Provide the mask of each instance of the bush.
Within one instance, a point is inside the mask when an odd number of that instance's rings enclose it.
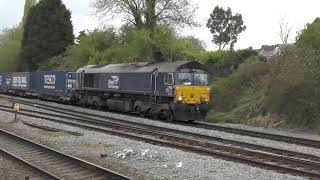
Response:
[[[229,111],[236,107],[239,99],[240,95],[244,93],[243,90],[248,89],[249,86],[253,89],[259,89],[261,85],[260,86],[260,82],[266,81],[265,77],[269,72],[270,66],[264,63],[250,64],[246,63],[241,65],[237,71],[226,78],[222,78],[219,80],[213,82],[212,88],[215,110],[222,111]]]
[[[320,129],[320,51],[307,49],[300,49],[294,48],[284,55],[277,58],[273,64],[268,64],[257,62],[255,58],[247,60],[248,63],[241,64],[236,72],[227,77],[214,82],[212,86],[213,92],[213,107],[214,111],[208,115],[208,119],[221,122],[243,123],[267,126],[269,127],[274,125],[293,128],[299,128]]]
[[[239,65],[245,62],[248,58],[252,57],[256,57],[256,61],[262,62],[261,58],[257,56],[257,52],[250,49],[243,49],[245,50],[240,50],[235,52],[231,51],[224,51],[208,52],[203,55],[203,59],[202,61],[207,67],[210,73],[213,77],[226,77],[232,73],[237,69]]]
[[[310,128],[320,126],[320,111],[319,113],[320,104],[320,52],[315,50],[305,49],[294,49],[294,51],[290,51],[287,55],[280,57],[277,64],[274,64],[271,81],[269,85],[268,94],[266,101],[267,110],[272,113],[280,114],[286,120],[286,124],[293,127],[306,127]]]

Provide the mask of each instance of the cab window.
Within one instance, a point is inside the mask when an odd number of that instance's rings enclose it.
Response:
[[[208,75],[206,74],[194,74],[194,85],[201,86],[207,86],[208,84]]]
[[[174,84],[173,75],[172,73],[166,73],[164,76],[164,84],[169,85],[173,85]]]
[[[190,73],[178,73],[177,76],[177,84],[180,85],[191,85],[192,83],[192,74]]]

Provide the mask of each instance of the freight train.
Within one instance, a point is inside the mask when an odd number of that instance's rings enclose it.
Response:
[[[123,112],[135,112],[142,116],[171,120],[188,121],[194,121],[204,118],[209,108],[210,97],[209,78],[205,67],[200,63],[196,61],[178,61],[174,62],[151,62],[120,64],[110,64],[105,66],[93,65],[88,65],[79,69],[75,72],[55,71],[33,72],[22,72],[0,73],[0,92],[13,95],[24,96],[70,103],[98,109],[105,109]]]

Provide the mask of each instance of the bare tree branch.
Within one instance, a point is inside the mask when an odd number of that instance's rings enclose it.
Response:
[[[95,9],[96,14],[103,17],[110,17],[112,19],[120,14],[128,16],[127,22],[134,22],[133,24],[138,27],[145,26],[150,26],[147,28],[153,28],[158,24],[168,24],[180,26],[189,25],[194,26],[196,25],[194,17],[197,7],[189,2],[192,0],[96,0],[91,4]]]
[[[281,40],[283,44],[287,44],[288,42],[289,37],[292,29],[292,26],[290,26],[288,21],[285,18],[285,16],[281,16],[281,18],[279,24],[280,31],[279,34]]]

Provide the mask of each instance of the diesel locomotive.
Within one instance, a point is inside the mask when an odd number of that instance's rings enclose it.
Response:
[[[209,76],[204,66],[200,63],[196,61],[178,61],[174,62],[149,62],[118,64],[110,64],[105,66],[93,65],[88,65],[81,68],[74,72],[50,71],[46,72],[20,73],[6,73],[0,74],[0,91],[25,96],[32,96],[40,98],[61,101],[102,109],[125,112],[134,112],[144,116],[172,120],[192,121],[204,118],[209,108],[210,97]],[[14,80],[16,85],[12,86]],[[17,74],[22,76],[16,77]]]

